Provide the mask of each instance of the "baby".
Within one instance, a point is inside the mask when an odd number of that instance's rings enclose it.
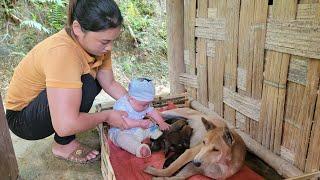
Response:
[[[109,132],[109,136],[111,140],[114,144],[135,155],[138,157],[144,158],[151,155],[151,151],[148,145],[142,142],[149,138],[156,139],[162,135],[162,132],[159,130],[168,130],[171,126],[165,122],[157,110],[150,106],[153,100],[155,95],[155,89],[152,80],[145,78],[135,78],[130,82],[129,87],[128,94],[118,99],[115,103],[113,107],[116,110],[120,110],[128,112],[128,118],[133,120],[127,122],[130,128],[130,129],[123,130],[114,127],[110,128]],[[154,120],[155,120],[159,127],[155,124],[148,120],[142,120],[146,115],[150,116]]]

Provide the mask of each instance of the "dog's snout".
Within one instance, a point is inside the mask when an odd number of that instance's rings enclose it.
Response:
[[[200,167],[201,166],[201,162],[197,161],[193,161],[193,163],[196,167]]]

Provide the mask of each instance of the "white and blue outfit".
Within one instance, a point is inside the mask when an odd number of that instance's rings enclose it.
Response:
[[[108,133],[111,140],[114,144],[133,154],[134,154],[138,157],[141,157],[140,152],[141,148],[145,147],[149,148],[149,146],[140,142],[149,137],[153,139],[156,139],[163,134],[155,123],[150,128],[146,129],[141,128],[137,127],[125,130],[123,130],[114,127],[110,128]],[[152,101],[154,97],[154,87],[151,81],[146,81],[149,79],[136,79],[131,81],[129,87],[129,95],[137,100],[142,101]],[[143,119],[146,115],[154,110],[154,108],[150,106],[143,111],[139,112],[135,111],[129,101],[127,94],[116,101],[113,107],[114,110],[120,110],[124,111],[128,113],[128,118],[138,121]]]

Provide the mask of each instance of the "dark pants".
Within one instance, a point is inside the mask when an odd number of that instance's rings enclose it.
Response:
[[[7,110],[6,115],[9,127],[13,133],[22,138],[28,140],[35,140],[42,139],[51,135],[55,132],[54,139],[58,144],[65,145],[69,143],[75,139],[75,135],[68,136],[64,137],[60,137],[54,130],[52,124],[48,102],[46,90],[43,90],[34,100],[29,103],[29,105],[20,111]],[[82,89],[82,99],[81,101],[80,112],[89,112],[95,98],[101,90],[101,87],[97,80],[95,80],[90,74],[86,74],[81,76],[81,80],[83,84]]]

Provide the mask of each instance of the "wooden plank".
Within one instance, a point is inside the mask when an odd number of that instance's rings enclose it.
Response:
[[[298,121],[298,113],[296,112],[299,112],[301,107],[301,103],[303,99],[303,94],[305,90],[305,86],[295,83],[288,81],[287,85],[286,102],[285,108],[286,110],[283,125],[282,143],[281,144],[282,147],[288,149],[295,157],[296,153],[296,147],[298,142],[297,139],[297,135],[301,129],[301,124],[303,123]]]
[[[207,46],[208,66],[208,108],[212,110],[212,111],[216,111],[217,107],[215,104],[214,99],[214,89],[216,85],[216,83],[214,80],[215,65],[217,61],[216,62],[217,54],[217,41],[213,40],[208,40],[207,42]],[[217,13],[217,6],[215,6],[215,4],[211,3],[214,1],[212,0],[208,0],[208,20],[210,20],[209,18],[211,15],[211,18],[215,18],[210,21],[218,22],[217,19],[218,18]],[[225,23],[223,19],[220,19],[221,22],[223,22],[223,26],[221,26],[220,27],[221,23],[218,24],[219,26],[215,25],[216,27],[215,26],[216,29],[220,28],[220,31],[225,28]],[[211,11],[209,11],[209,10],[213,10],[213,12]],[[198,21],[198,25],[199,23],[201,21]],[[210,23],[212,24],[214,22]]]
[[[236,92],[237,82],[237,72],[238,50],[238,46],[239,28],[240,4],[241,0],[235,0],[233,1],[227,1],[226,6],[227,6],[226,13],[227,11],[226,20],[226,38],[225,42],[226,52],[225,66],[224,79],[224,87],[228,88],[231,91]],[[223,116],[225,120],[235,125],[236,119],[236,113],[235,109],[232,108],[225,104],[223,108],[224,110]]]
[[[199,88],[199,86],[198,82],[197,77],[196,75],[192,75],[185,73],[181,74],[180,73],[179,82],[179,83],[183,84],[188,87],[197,88]]]
[[[280,153],[280,149],[282,133],[282,126],[284,114],[284,110],[286,91],[285,86],[287,82],[287,78],[289,63],[290,55],[277,52],[273,51],[269,51],[266,55],[265,82],[263,86],[263,90],[261,110],[260,118],[261,122],[259,125],[259,129],[262,133],[259,134],[258,140],[267,148],[278,154]],[[274,1],[273,10],[273,16],[272,16],[274,20],[281,20],[282,22],[286,22],[289,20],[295,19],[297,8],[297,0],[280,0]],[[273,87],[272,83],[278,85]]]
[[[238,55],[238,90],[239,94],[251,97],[252,77],[252,67],[253,57],[252,59],[253,52],[253,48],[251,43],[252,35],[251,26],[254,22],[255,0],[242,0],[240,10],[239,28],[239,32]],[[250,119],[245,117],[245,127],[244,132],[250,135]]]
[[[301,20],[304,19],[306,20],[311,19],[315,19],[316,15],[316,12],[320,9],[318,9],[320,5],[318,4],[313,4],[307,3],[309,4],[299,4],[298,7],[297,15],[297,19]]]
[[[267,27],[266,42],[266,49],[300,56],[312,58],[320,59],[320,24],[313,21],[301,20],[293,20],[284,22],[280,20],[269,20]]]
[[[219,40],[216,44],[216,57],[214,58],[214,62],[212,63],[213,69],[212,67],[213,71],[210,75],[212,80],[212,85],[209,93],[212,100],[209,102],[213,102],[215,112],[221,116],[223,116],[223,81],[224,67],[225,55],[225,51],[224,42],[220,41]]]
[[[195,44],[195,28],[196,8],[196,0],[187,0],[189,1],[184,1],[184,56],[186,67],[186,72],[191,75],[196,75],[196,56],[195,51],[196,53]],[[188,96],[193,97],[191,98],[196,99],[197,93],[195,88],[187,88]]]
[[[320,153],[319,149],[320,139],[320,130],[319,132],[320,126],[320,93],[318,92],[317,98],[317,102],[315,110],[315,114],[314,116],[312,129],[310,138],[309,147],[306,163],[305,170],[307,172],[313,172],[319,170],[320,166]]]
[[[168,42],[168,52],[167,52],[169,67],[170,93],[175,94],[184,93],[185,89],[183,85],[179,83],[179,74],[185,72],[184,56],[184,43],[183,39],[184,37],[184,33],[183,26],[184,28],[183,11],[184,7],[183,0],[166,0],[167,8],[166,8],[168,16],[167,26],[168,32],[167,30]]]
[[[308,65],[307,82],[303,97],[302,106],[301,110],[299,111],[298,120],[302,123],[301,125],[302,129],[298,134],[300,138],[298,139],[297,146],[296,151],[297,149],[297,155],[295,159],[295,164],[301,169],[305,170],[306,160],[310,139],[312,126],[315,110],[317,96],[317,92],[319,87],[320,69],[320,64],[319,60],[315,59],[310,59]],[[311,20],[316,24],[320,25],[320,12],[317,12],[314,19]],[[300,0],[301,3],[312,3],[312,0]],[[320,8],[317,9],[320,10]]]
[[[246,116],[245,116],[239,112],[236,112],[236,118],[235,127],[242,131],[246,131]]]
[[[300,169],[304,169],[309,141],[309,137],[310,135],[313,118],[315,107],[316,100],[317,96],[317,91],[319,86],[320,70],[320,61],[315,59],[311,59],[309,62],[308,68],[307,83],[304,94],[303,99],[301,103],[301,108],[299,112],[298,118],[301,122],[303,121],[302,125],[302,129],[299,134],[300,139],[295,139],[298,141],[297,144],[297,154],[295,163]]]
[[[216,45],[215,41],[208,41],[207,44],[206,48],[207,48],[206,52],[207,50],[207,56],[210,57],[215,58],[216,50]]]
[[[198,38],[196,43],[198,47],[196,64],[197,70],[197,72],[198,84],[201,85],[197,91],[197,100],[205,106],[208,106],[208,79],[207,77],[208,73],[207,61],[206,50],[206,40],[203,38]],[[208,17],[207,16],[207,11],[208,5],[207,0],[203,1],[197,1],[198,3],[198,16],[204,18]],[[197,33],[197,29],[195,33],[196,35]]]
[[[226,88],[224,88],[223,99],[224,103],[238,111],[244,115],[256,121],[259,121],[260,114],[261,102],[252,98],[239,94],[230,90]]]
[[[309,19],[314,19],[316,16],[317,12],[319,12],[320,5],[318,4],[312,4],[308,3],[306,4],[298,4],[297,11],[296,19],[300,20],[304,19],[308,20]],[[273,7],[271,6],[269,6],[269,9],[268,18],[272,19],[273,11]]]
[[[218,19],[206,18],[198,17],[200,18],[196,18],[196,24],[194,24],[198,27],[202,27],[206,28],[213,29],[216,31],[220,31],[221,34],[225,33],[226,25],[225,19]]]
[[[318,172],[314,172],[306,174],[303,175],[290,178],[285,179],[287,180],[301,180],[312,179],[319,178],[320,176],[320,171],[316,171]]]
[[[215,31],[215,29],[199,27],[196,27],[195,30],[195,36],[199,38],[202,38],[216,40],[225,40],[225,32],[220,30],[221,31]]]
[[[254,15],[253,22],[251,26],[250,33],[252,34],[250,40],[250,45],[253,49],[252,54],[248,57],[252,58],[252,71],[251,82],[252,80],[251,87],[252,85],[251,92],[251,97],[257,100],[261,100],[263,83],[264,56],[266,27],[268,8],[268,1],[264,0],[256,0],[254,6]],[[257,139],[260,132],[258,130],[258,122],[250,119],[249,124],[250,135],[253,139]]]
[[[215,112],[220,115],[219,116],[223,117],[223,79],[225,67],[224,67],[227,55],[226,46],[226,40],[222,41],[216,41],[216,55],[214,59],[213,68],[214,68],[212,76],[213,76],[213,86],[212,91],[213,101]],[[216,5],[214,6],[217,7],[217,19],[224,19],[224,21],[226,21],[227,11],[227,1],[215,1]],[[227,30],[226,28],[224,31],[225,35]]]
[[[0,130],[1,134],[0,143],[0,177],[4,179],[11,179],[13,180],[18,178],[18,167],[13,147],[10,135],[9,129],[5,115],[1,94],[0,95]]]
[[[253,57],[252,68],[252,97],[255,99],[261,99],[262,93],[263,70],[264,60],[264,56],[266,27],[268,7],[268,2],[265,0],[256,0],[254,10],[255,8],[254,15],[254,24],[251,25],[252,40],[250,40],[250,43],[253,48],[253,54],[252,59]]]
[[[238,56],[238,78],[242,78],[243,81],[238,81],[238,87],[240,89],[243,91],[243,95],[251,95],[251,85],[252,65],[252,58],[249,56],[253,54],[253,49],[250,45],[250,36],[252,35],[250,32],[252,22],[253,24],[254,18],[254,10],[255,0],[242,0],[241,3],[240,15],[239,26],[239,35]],[[241,91],[238,92],[242,93]]]
[[[304,85],[304,86],[306,85],[307,77],[307,70],[308,58],[306,58],[298,56],[292,56],[289,67],[288,81],[294,82],[298,84]]]

